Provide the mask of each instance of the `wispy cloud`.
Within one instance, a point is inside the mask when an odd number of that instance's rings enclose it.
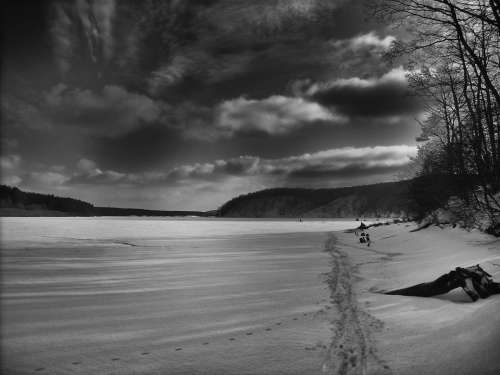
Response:
[[[94,64],[101,64],[111,59],[113,52],[113,19],[115,12],[115,0],[96,0],[92,1],[82,0],[73,0],[71,1],[53,1],[52,6],[52,14],[53,14],[51,31],[57,63],[62,73],[67,74],[74,64],[80,64],[81,54]]]
[[[387,35],[383,37],[378,36],[375,32],[371,31],[371,32],[364,34],[359,35],[346,40],[340,40],[335,43],[336,46],[347,46],[354,49],[373,48],[385,51],[389,50],[390,48],[396,40],[396,37],[391,35]]]
[[[150,184],[161,184],[165,185],[198,181],[220,181],[230,177],[247,177],[270,178],[287,185],[290,180],[301,179],[303,184],[307,186],[307,180],[321,178],[326,182],[330,179],[358,176],[367,176],[392,172],[407,165],[416,154],[416,147],[405,145],[354,148],[356,147],[346,147],[287,157],[283,158],[269,159],[249,155],[226,159],[221,159],[211,162],[180,165],[167,171],[159,171],[136,174],[100,169],[94,162],[87,159],[81,159],[68,183],[87,184],[114,184],[118,183],[139,185]]]

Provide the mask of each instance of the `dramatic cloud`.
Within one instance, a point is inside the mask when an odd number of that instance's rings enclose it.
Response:
[[[211,2],[201,1],[187,2],[173,1],[164,3],[151,17],[150,23],[155,26],[144,27],[138,24],[135,31],[137,36],[131,44],[135,46],[141,45],[141,41],[150,38],[152,34],[169,35],[169,37],[160,39],[163,48],[157,54],[158,60],[147,81],[151,93],[156,95],[186,79],[215,82],[252,70],[252,66],[257,63],[258,51],[272,50],[278,44],[287,45],[289,40],[297,41],[297,35],[308,36],[312,38],[328,39],[332,34],[332,18],[336,9],[345,0],[279,0],[270,2],[266,0],[257,0],[250,2],[238,0],[228,0]],[[133,48],[135,59],[141,59],[141,46]],[[275,58],[279,59],[281,54],[275,53]],[[285,53],[284,61],[289,53]]]
[[[153,96],[171,95],[171,91],[186,83],[218,83],[234,78],[240,79],[246,76],[267,76],[267,72],[259,62],[284,67],[280,74],[284,82],[305,69],[323,71],[328,69],[329,42],[339,34],[345,34],[348,28],[338,16],[339,8],[355,8],[360,6],[343,0],[257,0],[250,2],[238,0],[207,1],[203,0],[185,1],[172,0],[131,2],[70,0],[50,2],[50,29],[56,61],[66,81],[85,87],[102,80],[125,81],[143,89]]]
[[[366,20],[362,0],[329,0],[148,0],[140,1],[90,0],[7,1],[2,24],[6,38],[2,51],[2,180],[33,191],[58,192],[106,205],[166,208],[212,208],[223,200],[245,192],[273,186],[337,186],[385,180],[407,162],[413,146],[386,146],[397,144],[413,144],[417,131],[414,119],[421,107],[409,93],[404,69],[394,69],[384,57],[395,41],[406,36],[372,18]]]
[[[307,101],[302,98],[293,98],[281,96],[272,96],[268,98],[260,100],[247,99],[243,97],[221,103],[218,109],[218,115],[216,127],[222,131],[232,134],[236,132],[262,132],[270,134],[284,134],[303,126],[318,121],[326,121],[340,123],[346,121],[342,117],[334,115],[331,112],[317,104]]]
[[[409,89],[406,76],[407,72],[401,67],[392,70],[378,78],[371,78],[367,79],[356,77],[344,79],[339,79],[328,82],[314,83],[307,81],[300,81],[295,84],[296,90],[302,91],[303,95],[323,105],[333,108],[342,114],[352,117],[358,116],[363,117],[378,117],[404,115],[416,113],[423,108],[419,98],[413,95]]]

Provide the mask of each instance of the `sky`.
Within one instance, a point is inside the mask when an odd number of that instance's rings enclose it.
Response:
[[[2,3],[1,142],[1,183],[27,190],[77,198],[97,205],[157,209],[211,210],[238,195],[271,187],[339,187],[398,180],[417,150],[415,138],[420,134],[418,121],[424,108],[408,87],[407,71],[400,61],[386,58],[392,46],[403,38],[404,32],[371,17],[362,0],[146,0],[142,1],[94,0],[17,0]]]

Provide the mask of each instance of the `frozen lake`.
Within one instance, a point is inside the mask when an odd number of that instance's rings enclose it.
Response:
[[[272,374],[279,373],[320,374],[325,349],[331,337],[330,325],[323,313],[328,307],[329,292],[323,274],[329,271],[329,255],[323,251],[326,232],[351,228],[359,224],[353,221],[320,220],[316,221],[131,218],[1,218],[2,260],[2,373],[17,374],[49,373],[111,374]]]

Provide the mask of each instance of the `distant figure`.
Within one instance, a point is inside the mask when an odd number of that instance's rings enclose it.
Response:
[[[368,248],[370,245],[371,241],[368,233],[366,233],[365,240],[367,244]]]
[[[299,218],[299,222],[302,222],[302,218]]]
[[[360,225],[360,226],[355,229],[354,232],[356,236],[358,236],[360,229],[363,233],[361,234],[364,235],[364,232],[363,231],[368,228],[362,221]]]
[[[365,232],[362,232],[360,237],[359,240],[360,243],[366,243],[366,236]]]

